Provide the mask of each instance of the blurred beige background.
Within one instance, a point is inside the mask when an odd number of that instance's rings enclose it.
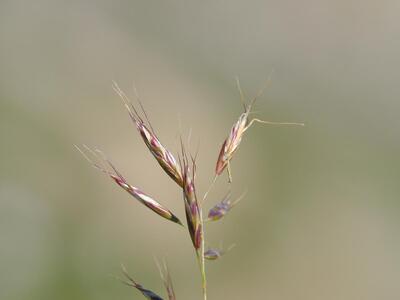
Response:
[[[67,300],[143,299],[137,292],[121,285],[109,275],[118,275],[123,262],[132,275],[145,286],[163,294],[162,284],[152,256],[168,258],[179,299],[200,299],[199,275],[190,242],[184,230],[156,216],[87,164],[72,145],[84,143],[103,149],[132,183],[154,196],[184,219],[182,196],[171,180],[164,175],[139,138],[110,83],[115,79],[130,96],[134,80],[161,140],[172,150],[177,151],[179,127],[186,136],[191,127],[193,151],[199,143],[198,189],[204,192],[210,180],[220,145],[234,121],[242,111],[234,79],[237,74],[249,98],[255,94],[271,71],[275,70],[272,83],[255,108],[261,118],[280,121],[306,121],[306,128],[255,126],[248,132],[232,164],[234,180],[233,194],[238,195],[247,188],[248,196],[222,222],[207,225],[208,245],[237,243],[237,247],[222,259],[208,265],[209,299],[338,300],[400,299],[400,204],[400,139],[399,96],[400,42],[399,1],[314,1],[176,1],[36,1],[0,0],[0,299],[48,299]],[[209,206],[221,198],[228,188],[224,175],[210,196]]]

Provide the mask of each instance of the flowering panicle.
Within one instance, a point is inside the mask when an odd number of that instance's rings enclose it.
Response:
[[[114,81],[113,86],[115,91],[121,98],[131,118],[148,149],[168,176],[174,180],[182,190],[186,218],[189,234],[195,250],[201,275],[202,284],[203,300],[207,300],[207,289],[206,266],[205,260],[217,260],[233,248],[234,244],[226,249],[222,247],[205,249],[204,221],[216,221],[222,218],[243,198],[244,194],[234,201],[231,201],[231,192],[227,193],[224,198],[210,209],[206,220],[203,218],[204,214],[203,207],[207,196],[220,175],[227,169],[230,184],[232,180],[230,163],[241,142],[246,131],[256,122],[267,124],[292,125],[305,125],[301,123],[285,123],[271,122],[249,117],[252,112],[252,107],[265,88],[261,89],[255,98],[245,104],[239,80],[237,80],[240,97],[244,107],[244,111],[232,127],[219,152],[212,183],[200,201],[198,201],[195,184],[196,174],[196,158],[186,152],[181,138],[181,151],[178,155],[178,161],[161,143],[152,126],[135,89],[136,99],[140,107],[138,111],[123,91],[122,91]],[[163,207],[156,201],[135,187],[130,185],[103,153],[97,149],[93,150],[84,145],[84,151],[75,146],[93,166],[106,174],[133,197],[159,215],[166,219],[178,224],[182,225],[181,221],[169,210]],[[151,300],[164,300],[159,295],[145,288],[134,280],[122,265],[122,271],[126,278],[123,282],[141,292],[144,297]],[[156,261],[169,300],[177,300],[168,268],[165,262],[161,265]],[[89,157],[94,158],[92,161]]]
[[[216,176],[219,176],[227,167],[229,179],[231,183],[232,179],[230,167],[230,162],[234,154],[238,148],[242,140],[244,133],[256,122],[267,124],[282,125],[297,125],[304,126],[303,123],[275,122],[266,121],[255,118],[249,121],[249,115],[254,104],[259,96],[262,94],[265,87],[261,89],[257,95],[249,104],[245,104],[243,99],[244,97],[240,85],[239,81],[237,79],[237,84],[244,107],[244,112],[240,115],[238,120],[232,127],[228,136],[223,143],[221,148],[219,154],[216,165],[215,172]]]
[[[162,145],[154,131],[148,119],[147,114],[142,105],[136,92],[136,96],[147,123],[143,119],[138,112],[138,111],[124,92],[120,89],[118,85],[114,81],[113,87],[117,94],[121,97],[128,112],[132,120],[135,124],[143,140],[148,148],[159,164],[163,169],[179,186],[183,187],[183,180],[181,172],[180,167],[176,160],[170,151],[169,151]]]
[[[196,166],[195,159],[191,157],[192,166],[192,170],[189,165],[189,160],[182,144],[182,161],[181,161],[183,180],[183,194],[185,206],[185,210],[189,232],[194,246],[196,250],[200,249],[202,240],[202,229],[201,214],[199,204],[196,193],[194,179],[195,181]]]
[[[208,216],[208,220],[211,221],[215,221],[220,219],[226,215],[244,196],[244,194],[238,198],[238,199],[233,202],[231,200],[231,193],[229,192],[222,200],[222,201],[218,203],[213,207],[209,210]]]
[[[98,160],[102,161],[102,166],[94,162],[77,146],[75,146],[78,150],[93,166],[109,176],[121,187],[136,199],[150,209],[162,217],[166,219],[176,223],[182,225],[181,221],[169,210],[165,208],[160,204],[149,196],[147,195],[139,189],[129,184],[119,171],[115,168],[111,161],[107,159],[101,151],[96,149],[96,151],[92,150],[85,145],[84,144],[84,148],[88,151]],[[98,156],[101,155],[101,157]]]
[[[162,298],[153,292],[145,288],[134,280],[128,273],[124,266],[122,266],[122,270],[125,277],[126,277],[127,281],[123,280],[121,280],[123,283],[127,285],[135,288],[141,292],[145,298],[152,300],[163,300],[163,298]]]

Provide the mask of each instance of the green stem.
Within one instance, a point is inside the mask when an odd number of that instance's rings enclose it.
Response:
[[[204,254],[205,250],[204,226],[204,223],[202,213],[202,209],[200,209],[200,216],[201,236],[201,248],[196,251],[202,279],[203,300],[207,300],[207,283],[206,279],[205,262]]]

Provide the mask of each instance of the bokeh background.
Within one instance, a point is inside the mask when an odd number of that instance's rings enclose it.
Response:
[[[198,190],[203,193],[210,182],[219,148],[229,129],[242,111],[234,76],[239,76],[248,99],[254,96],[274,68],[272,83],[256,105],[257,117],[278,121],[305,121],[308,126],[301,128],[256,125],[248,132],[233,162],[233,195],[237,196],[247,189],[247,197],[222,222],[207,225],[208,246],[237,244],[236,248],[219,261],[208,264],[209,299],[340,300],[400,299],[400,205],[400,139],[399,96],[400,42],[399,1],[317,0],[289,1],[153,1],[36,1],[0,0],[0,298],[16,300],[54,299],[69,300],[143,299],[136,291],[122,285],[112,277],[120,274],[120,263],[124,264],[138,281],[157,292],[165,293],[152,256],[168,259],[179,299],[201,299],[200,281],[192,247],[185,230],[156,216],[87,164],[72,145],[85,143],[103,149],[134,186],[139,186],[184,219],[181,193],[148,153],[111,86],[113,79],[131,96],[134,80],[161,140],[173,151],[177,151],[179,131],[186,137],[192,131],[191,150],[199,147]],[[210,195],[209,206],[219,200],[229,188],[225,174]]]

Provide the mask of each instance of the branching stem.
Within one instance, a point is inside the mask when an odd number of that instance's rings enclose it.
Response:
[[[215,175],[212,182],[209,187],[205,194],[204,194],[201,204],[202,206],[207,197],[209,193],[213,187],[218,177],[218,175]]]

